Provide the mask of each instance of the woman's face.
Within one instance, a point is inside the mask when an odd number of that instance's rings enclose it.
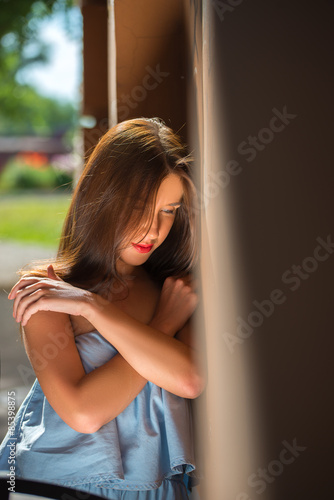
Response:
[[[117,264],[118,271],[123,274],[130,274],[133,267],[138,266],[146,262],[155,249],[159,247],[166,238],[174,222],[176,211],[181,204],[181,200],[183,195],[183,186],[180,177],[175,174],[169,174],[162,182],[159,188],[157,195],[156,203],[154,211],[154,219],[145,237],[145,231],[141,236],[137,236],[135,241],[131,241],[130,245],[121,251],[119,260]]]

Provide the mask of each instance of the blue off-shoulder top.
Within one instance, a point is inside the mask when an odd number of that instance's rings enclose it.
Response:
[[[193,430],[190,400],[179,397],[149,382],[122,413],[93,433],[87,434],[75,431],[62,420],[49,404],[37,379],[20,407],[15,417],[14,426],[6,435],[0,447],[0,471],[8,471],[10,458],[13,458],[13,447],[15,442],[15,469],[16,477],[42,481],[77,488],[88,484],[104,488],[124,490],[146,490],[158,488],[164,480],[186,474],[191,478],[189,483],[197,484],[193,434]],[[117,350],[97,331],[76,336],[75,340],[86,374],[105,363],[117,354]]]

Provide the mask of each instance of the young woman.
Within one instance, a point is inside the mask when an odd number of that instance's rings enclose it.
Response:
[[[8,470],[11,439],[16,445],[15,458],[16,476],[69,486],[110,499],[167,500],[188,498],[185,476],[196,478],[190,401],[203,391],[204,382],[190,321],[198,300],[190,274],[196,259],[196,227],[194,203],[195,192],[190,173],[189,159],[179,138],[160,119],[136,119],[122,122],[107,132],[93,151],[78,183],[66,218],[56,259],[51,265],[38,267],[28,272],[21,271],[22,277],[10,292],[9,299],[13,299],[13,317],[21,323],[24,346],[37,378],[15,417],[14,426],[8,432],[0,448],[0,469]]]

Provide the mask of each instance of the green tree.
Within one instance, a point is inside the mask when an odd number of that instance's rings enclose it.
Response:
[[[18,42],[22,47],[26,42],[31,40],[37,34],[38,26],[38,21],[51,14],[61,10],[65,12],[76,3],[72,0],[0,0],[0,41],[7,34],[14,34]]]
[[[19,82],[18,77],[19,71],[31,64],[47,62],[48,58],[48,47],[38,39],[39,24],[42,19],[62,10],[66,22],[66,13],[73,5],[73,0],[46,0],[42,1],[30,0],[0,0],[0,135],[16,135],[29,134],[48,135],[61,133],[76,126],[78,113],[73,104],[59,102],[54,99],[40,96],[33,87]]]

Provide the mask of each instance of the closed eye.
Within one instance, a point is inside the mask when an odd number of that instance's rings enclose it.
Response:
[[[162,209],[162,213],[163,211],[164,213],[174,215],[176,212],[176,208],[174,207],[175,208],[167,209]]]

